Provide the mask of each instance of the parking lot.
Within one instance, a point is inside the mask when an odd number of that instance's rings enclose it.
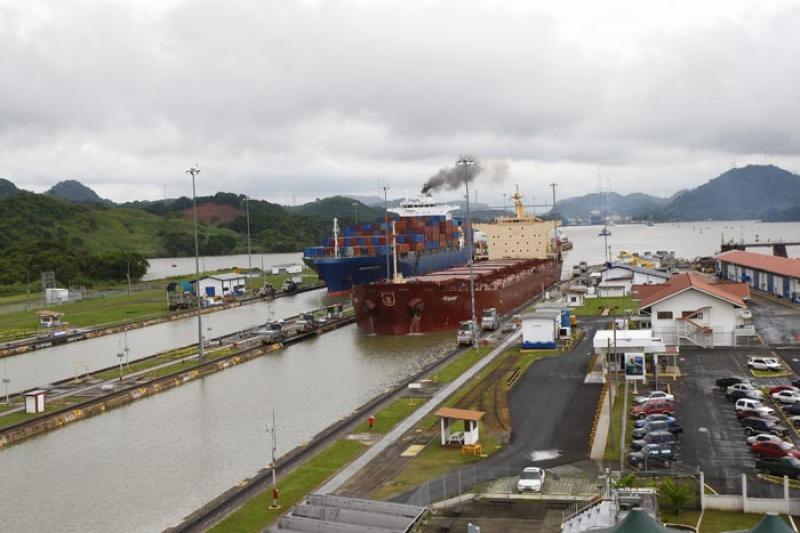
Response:
[[[785,304],[774,302],[766,298],[754,295],[750,303],[749,308],[753,316],[753,323],[764,341],[771,346],[800,346],[800,308],[796,306],[789,306]]]
[[[704,472],[707,484],[720,493],[741,493],[741,473],[747,474],[750,482],[749,493],[754,496],[782,496],[783,487],[758,480],[753,457],[745,440],[745,434],[736,416],[733,404],[725,399],[724,392],[715,388],[715,381],[720,378],[735,376],[750,377],[756,386],[772,386],[789,383],[793,377],[753,378],[747,367],[747,360],[749,355],[775,356],[774,351],[764,348],[750,349],[722,349],[706,350],[682,349],[680,364],[683,378],[669,383],[675,398],[675,407],[677,420],[685,429],[678,443],[678,460],[683,467],[697,467]],[[800,436],[785,419],[782,424],[789,428],[792,441],[796,444],[800,443]],[[771,398],[765,398],[764,403],[776,409],[776,415],[782,416],[779,408],[775,407]],[[792,362],[800,367],[800,360]]]

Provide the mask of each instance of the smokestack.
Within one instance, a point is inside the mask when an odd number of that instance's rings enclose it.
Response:
[[[468,156],[466,158],[475,160],[475,164],[471,168],[466,177],[464,171],[456,165],[439,170],[435,175],[428,179],[422,189],[422,193],[426,193],[440,189],[449,190],[453,190],[459,188],[465,183],[465,179],[470,182],[474,181],[477,178],[488,179],[494,182],[499,182],[505,180],[508,174],[508,163],[502,160],[489,160],[485,162],[480,162]]]

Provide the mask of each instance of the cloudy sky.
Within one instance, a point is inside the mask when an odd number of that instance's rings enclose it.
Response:
[[[178,0],[0,1],[0,176],[38,192],[64,178],[78,179],[115,201],[185,195],[192,191],[184,170],[197,163],[202,170],[197,187],[202,194],[225,190],[286,203],[341,193],[375,194],[385,182],[396,196],[417,189],[432,175],[465,153],[506,166],[509,177],[504,183],[476,182],[480,200],[497,203],[516,180],[529,196],[548,196],[547,183],[558,182],[563,197],[597,191],[598,181],[620,193],[639,191],[662,195],[699,184],[735,165],[767,162],[800,172],[800,4],[787,1],[516,1]]]

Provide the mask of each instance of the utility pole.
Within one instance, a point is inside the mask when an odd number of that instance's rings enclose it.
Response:
[[[556,198],[556,189],[557,185],[556,183],[552,183],[548,186],[552,188],[552,201],[551,216],[555,217],[554,216],[555,212]]]
[[[249,197],[245,194],[246,213],[247,233],[248,264],[248,280],[252,269],[251,244],[250,216],[249,209]]]
[[[466,226],[467,245],[470,249],[470,258],[468,263],[469,267],[471,312],[473,331],[473,345],[477,353],[478,350],[478,329],[475,303],[474,280],[474,240],[472,232],[469,196],[469,167],[476,163],[472,160],[463,156],[455,163],[463,168],[466,194],[467,228]]]
[[[276,434],[275,411],[273,407],[272,414],[272,424],[267,424],[266,431],[271,435],[271,465],[270,465],[272,472],[272,502],[268,509],[274,510],[282,508],[279,502],[279,493],[276,476],[276,461],[275,457],[276,449]]]
[[[127,270],[126,274],[128,287],[128,296],[131,296],[131,286],[130,265],[130,261],[128,261],[127,264]]]
[[[609,416],[609,433],[611,437],[610,441],[613,449],[616,445],[613,438],[613,414],[612,389],[615,397],[617,390],[613,389],[612,376],[609,366],[609,357],[611,354],[611,341],[610,337],[607,341],[607,349],[604,364],[606,371],[606,380],[608,400]]]
[[[389,187],[385,185],[383,186],[384,196],[384,206],[385,214],[384,218],[386,226],[386,240],[385,244],[386,258],[386,278],[387,280],[391,279],[390,262],[389,251],[392,250],[390,242],[389,233],[388,201],[387,191]]]
[[[357,226],[358,222],[358,203],[359,202],[355,201],[351,203],[354,208],[354,221]]]
[[[28,269],[26,272],[26,311],[30,311],[31,304],[30,293],[30,274]]]
[[[200,172],[199,168],[192,167],[185,172],[191,175],[192,179],[192,195],[194,223],[195,259],[196,272],[195,287],[195,296],[197,308],[198,342],[198,360],[202,362],[204,359],[204,353],[202,323],[202,315],[200,291],[199,245],[197,209],[196,198],[196,185],[195,181],[196,177]]]
[[[3,357],[3,376],[2,383],[4,384],[6,401],[6,406],[10,405],[9,392],[8,388],[10,381],[7,374],[7,357]]]

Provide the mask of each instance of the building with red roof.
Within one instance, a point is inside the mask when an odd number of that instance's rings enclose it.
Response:
[[[632,294],[640,303],[641,312],[650,314],[653,336],[662,338],[665,344],[673,346],[692,345],[704,347],[725,346],[736,346],[738,337],[752,330],[744,328],[743,312],[746,310],[749,297],[749,287],[743,283],[717,282],[697,273],[676,274],[663,284],[633,285]]]
[[[717,256],[717,270],[720,277],[727,280],[740,281],[746,283],[753,289],[769,293],[780,298],[784,298],[795,303],[800,303],[800,259],[782,257],[737,250],[731,250]]]

